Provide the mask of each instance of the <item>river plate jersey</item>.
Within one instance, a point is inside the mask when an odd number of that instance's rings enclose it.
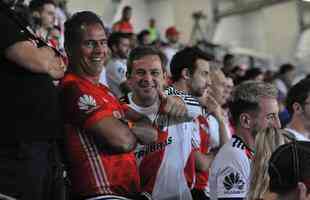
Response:
[[[205,154],[209,153],[210,149],[210,141],[209,128],[209,124],[207,118],[201,115],[197,119],[199,124],[200,142],[200,152],[204,154]],[[201,171],[196,173],[196,178],[195,187],[193,188],[204,191],[207,193],[207,191],[205,191],[207,187],[208,181],[209,171]]]
[[[154,199],[177,199],[190,200],[191,199],[190,189],[194,186],[195,172],[195,166],[193,152],[198,150],[200,141],[199,134],[199,128],[198,123],[194,120],[197,116],[202,114],[202,109],[197,101],[189,95],[178,94],[185,102],[191,116],[185,119],[177,120],[160,113],[160,101],[149,107],[140,107],[133,102],[131,94],[129,94],[127,98],[127,102],[131,108],[148,116],[154,123],[158,130],[158,139],[155,143],[148,145],[138,145],[135,152],[139,168],[141,180],[142,190],[151,194]],[[176,90],[171,89],[165,92],[169,95],[177,95],[171,92]]]
[[[68,157],[70,165],[70,177],[72,181],[73,192],[76,196],[85,197],[108,194],[113,194],[125,196],[129,194],[140,192],[140,184],[137,166],[134,154],[134,152],[118,154],[111,153],[108,147],[94,135],[87,131],[89,127],[106,117],[122,118],[124,114],[123,111],[124,108],[110,92],[108,88],[100,84],[96,85],[85,79],[69,73],[64,78],[61,84],[62,98],[66,123],[66,148],[68,152]]]
[[[250,165],[254,155],[251,149],[245,145],[241,138],[237,136],[233,136],[220,150],[217,154],[211,166],[209,177],[210,198],[212,199],[242,199],[246,197],[249,185],[250,169]]]

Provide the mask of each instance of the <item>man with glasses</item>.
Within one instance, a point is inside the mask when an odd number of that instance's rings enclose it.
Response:
[[[285,129],[295,135],[296,139],[302,141],[310,141],[310,86],[310,79],[308,78],[302,80],[295,85],[289,90],[288,95],[286,101],[286,105],[289,112],[291,116],[291,120]]]

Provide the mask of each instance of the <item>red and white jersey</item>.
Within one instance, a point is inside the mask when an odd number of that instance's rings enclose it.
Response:
[[[217,119],[211,114],[206,118],[208,119],[209,127],[210,141],[210,145],[211,149],[218,148],[220,147],[220,132],[219,127],[220,125]],[[225,116],[225,127],[227,134],[228,138],[231,138],[234,134],[234,130],[231,123],[228,118],[228,117]]]
[[[250,178],[251,161],[254,155],[252,150],[248,147],[246,145],[238,136],[234,135],[220,150],[217,154],[211,166],[209,177],[210,199],[214,200],[217,199],[236,199],[245,198],[247,194],[249,188]]]
[[[160,105],[159,101],[150,107],[141,107],[135,104],[132,100],[131,93],[128,97],[129,106],[133,109],[148,116],[158,127],[158,139],[155,143],[148,145],[139,145],[136,149],[136,157],[138,161],[141,181],[142,190],[151,194],[154,199],[171,199],[190,200],[192,199],[190,191],[194,184],[195,174],[195,165],[193,151],[199,150],[193,146],[193,143],[198,143],[198,149],[199,147],[199,128],[197,123],[193,119],[180,122],[159,112]],[[195,109],[201,113],[201,108]]]
[[[210,143],[209,126],[207,118],[201,115],[197,119],[199,124],[200,142],[200,152],[204,154],[206,154],[209,152],[210,148]],[[196,172],[196,180],[194,188],[202,191],[206,190],[208,184],[208,180],[209,172],[207,171]]]
[[[112,194],[124,196],[140,192],[140,180],[134,152],[129,153],[115,154],[109,151],[109,149],[97,138],[92,133],[87,131],[92,125],[106,117],[114,116],[116,118],[122,118],[124,114],[123,110],[124,108],[105,86],[101,85],[94,85],[89,81],[76,75],[69,73],[64,78],[61,83],[62,95],[62,99],[65,113],[65,120],[67,125],[66,134],[66,144],[70,165],[70,176],[72,183],[73,191],[74,195],[81,197],[90,197],[108,194]]]

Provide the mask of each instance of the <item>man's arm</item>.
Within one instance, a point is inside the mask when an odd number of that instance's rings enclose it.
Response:
[[[109,147],[110,147],[113,152],[121,153],[128,152],[132,151],[136,146],[136,144],[137,140],[132,131],[131,131],[126,123],[124,123],[118,119],[111,116],[102,119],[93,125],[89,128],[88,129],[89,132],[95,134],[99,140]]]
[[[199,100],[202,106],[206,107],[207,111],[213,115],[217,121],[219,125],[219,147],[223,146],[229,139],[225,123],[224,112],[220,105],[217,102],[211,95],[207,94],[206,94],[199,98]]]
[[[210,184],[216,184],[216,186],[215,187],[210,185],[210,193],[214,195],[212,196],[216,199],[221,200],[241,200],[246,199],[248,188],[247,184],[246,179],[243,174],[238,167],[234,166],[234,167],[223,164],[220,169],[218,168],[211,167],[211,176],[215,176],[215,178],[210,176]],[[232,159],[227,159],[230,160]],[[216,191],[211,191],[214,190]]]
[[[14,62],[20,66],[32,72],[36,73],[40,73],[49,74],[53,78],[57,79],[61,78],[64,74],[65,68],[63,61],[60,57],[56,56],[54,51],[48,47],[37,48],[31,41],[20,41],[8,47],[5,51],[5,57],[12,62]]]
[[[218,199],[225,200],[223,199],[239,200],[246,199],[249,188],[250,174],[250,164],[246,155],[241,156],[238,154],[242,153],[238,150],[230,148],[219,152],[215,158],[212,165],[211,169],[210,182],[210,189],[212,188],[212,191],[210,190],[211,195],[212,194]],[[214,183],[216,185],[214,188]]]
[[[165,91],[167,95],[166,94],[167,97],[171,98],[171,104],[173,103],[173,99],[178,101],[176,105],[174,107],[175,112],[179,112],[177,117],[181,119],[182,117],[184,122],[185,121],[190,121],[198,116],[203,114],[203,110],[197,98],[191,95],[185,94],[180,92],[176,90],[172,87],[168,87]],[[175,116],[176,115],[168,114],[171,116]],[[166,96],[162,94],[161,94],[161,96]]]
[[[71,124],[75,127],[82,129],[84,134],[93,136],[96,142],[99,146],[102,145],[105,149],[114,153],[119,153],[130,152],[135,148],[137,140],[133,133],[130,130],[127,123],[123,120],[121,113],[123,109],[120,108],[118,102],[110,101],[109,102],[101,100],[104,96],[95,95],[99,92],[95,92],[89,88],[85,88],[73,81],[66,82],[66,77],[62,83],[60,95],[65,117],[66,123]],[[86,102],[93,102],[89,104]],[[91,104],[92,106],[86,106]]]
[[[194,152],[195,162],[195,166],[196,170],[201,171],[208,171],[211,166],[212,162],[214,158],[214,154],[213,153],[203,154],[203,153],[199,151],[195,151],[197,152]]]
[[[176,118],[180,118],[180,119],[188,116],[188,109],[185,102],[183,101],[181,97],[177,96],[169,96],[163,93],[164,92],[159,92],[159,95],[161,103],[161,108],[160,106],[161,112],[162,112],[167,114],[172,117]]]
[[[48,74],[57,79],[62,77],[64,73],[64,65],[61,58],[55,56],[54,50],[48,47],[37,48],[35,42],[31,41],[27,32],[20,27],[15,18],[17,19],[16,13],[12,12],[6,5],[0,13],[0,26],[4,28],[1,33],[0,52],[1,56],[25,69],[35,73],[43,73]]]
[[[140,143],[144,144],[148,144],[152,143],[156,141],[158,136],[157,131],[154,127],[152,121],[146,116],[141,114],[130,108],[127,108],[129,109],[125,112],[125,116],[132,124],[131,130],[135,136],[136,136]]]

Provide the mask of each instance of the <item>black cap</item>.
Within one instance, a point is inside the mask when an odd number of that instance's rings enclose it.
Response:
[[[282,145],[273,153],[270,159],[269,164],[268,172],[270,177],[270,191],[281,194],[288,192],[293,189],[297,187],[298,182],[304,182],[306,186],[310,189],[309,183],[310,179],[310,142],[300,141],[295,141],[290,143]]]

